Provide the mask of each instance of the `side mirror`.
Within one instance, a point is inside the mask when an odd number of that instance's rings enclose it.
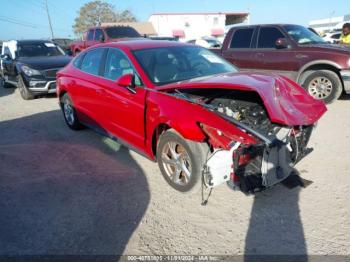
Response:
[[[130,92],[135,93],[136,93],[134,81],[134,75],[132,74],[126,74],[117,79],[116,84],[129,90]]]
[[[100,42],[105,42],[105,38],[103,34],[100,36]]]
[[[287,39],[285,38],[278,38],[275,43],[275,44],[276,49],[284,49],[289,47],[289,44]]]

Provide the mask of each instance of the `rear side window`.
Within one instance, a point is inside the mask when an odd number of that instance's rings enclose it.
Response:
[[[94,34],[94,30],[90,30],[88,31],[87,40],[91,41],[92,39],[93,41]]]
[[[254,30],[254,28],[249,28],[245,29],[239,29],[236,31],[235,31],[231,41],[230,48],[250,48],[251,43]]]
[[[265,28],[261,28],[259,33],[258,40],[258,48],[275,48],[275,44],[277,39],[285,37],[280,30],[274,27],[263,27]]]
[[[94,40],[97,41],[101,41],[103,34],[102,30],[100,29],[96,29],[95,32]]]
[[[87,73],[94,75],[99,75],[100,67],[102,59],[103,54],[105,50],[104,48],[99,48],[90,51],[86,53],[80,67],[81,70]]]

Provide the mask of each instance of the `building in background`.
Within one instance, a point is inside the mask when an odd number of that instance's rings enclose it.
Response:
[[[249,13],[157,13],[151,15],[148,21],[152,23],[159,37],[174,37],[179,38],[180,41],[187,41],[204,37],[214,37],[219,39],[223,39],[227,27],[237,24],[245,24],[249,23]]]
[[[308,26],[314,29],[319,33],[324,33],[329,32],[335,30],[341,29],[343,24],[350,21],[350,14],[346,15],[337,17],[332,17],[316,20],[310,21]]]

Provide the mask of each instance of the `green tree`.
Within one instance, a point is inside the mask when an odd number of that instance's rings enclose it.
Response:
[[[114,6],[110,4],[103,1],[98,0],[96,1],[88,2],[80,8],[78,17],[75,18],[75,22],[73,26],[73,29],[76,35],[80,35],[84,32],[90,27],[97,26],[101,23],[107,22],[111,23],[116,22],[125,22],[136,21],[136,19],[130,10],[125,10],[119,13],[115,10]]]
[[[136,20],[136,19],[133,13],[129,10],[126,10],[122,11],[122,12],[118,14],[117,18],[117,22],[135,22]]]

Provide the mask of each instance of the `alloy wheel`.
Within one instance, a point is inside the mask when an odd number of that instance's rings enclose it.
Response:
[[[66,100],[63,105],[63,109],[65,117],[69,125],[73,125],[75,120],[74,114],[74,110],[71,104]]]
[[[312,80],[308,87],[308,91],[310,95],[316,99],[324,99],[328,97],[331,93],[333,89],[333,85],[331,81],[326,77],[317,77],[313,79]]]
[[[188,184],[190,182],[192,169],[191,160],[188,153],[184,147],[180,144],[175,142],[169,141],[163,148],[161,156],[161,160],[166,174],[170,179],[174,183],[183,186]]]

